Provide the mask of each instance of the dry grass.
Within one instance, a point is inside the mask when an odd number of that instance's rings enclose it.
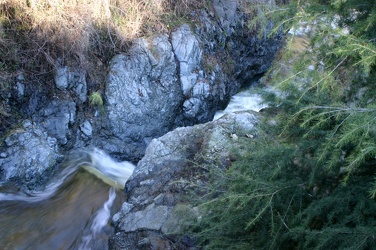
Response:
[[[192,8],[197,7],[206,1],[194,0],[0,0],[0,46],[9,47],[2,50],[9,50],[10,42],[8,37],[13,36],[10,40],[15,44],[25,43],[25,37],[29,42],[25,47],[31,51],[39,51],[52,65],[57,58],[62,56],[67,57],[74,55],[81,59],[95,50],[101,50],[102,58],[110,46],[114,51],[133,39],[150,32],[168,30],[169,26],[165,20],[175,20],[177,16],[185,15]],[[7,56],[11,56],[8,52]]]
[[[135,38],[155,32],[166,31],[174,27],[169,22],[179,23],[175,21],[190,12],[193,8],[200,7],[205,0],[0,0],[0,75],[13,83],[18,72],[24,72],[28,81],[43,85],[51,96],[55,96],[53,73],[57,65],[61,64],[73,67],[79,66],[87,72],[88,82],[88,87],[91,93],[101,89],[105,81],[107,63],[115,54],[127,51],[128,46]],[[8,113],[12,110],[4,96],[0,94],[0,131],[5,131],[5,126],[9,125]],[[0,86],[0,92],[9,91],[13,86],[7,86]]]
[[[26,29],[34,33],[39,39],[62,46],[67,46],[70,50],[83,51],[89,48],[91,38],[95,37],[97,32],[98,28],[103,28],[118,39],[125,41],[137,37],[140,33],[144,24],[147,23],[157,22],[159,17],[163,14],[164,8],[163,9],[164,0],[146,0],[142,1],[136,0],[42,0],[4,0],[1,2],[2,10],[1,16],[3,20],[18,20],[21,29]]]
[[[113,56],[119,53],[126,53],[130,45],[135,38],[146,35],[168,31],[180,24],[182,20],[186,21],[189,14],[193,9],[207,6],[208,0],[0,0],[0,76],[6,77],[9,82],[13,82],[19,72],[25,73],[28,81],[43,84],[54,96],[54,82],[53,73],[57,66],[67,65],[73,68],[78,67],[87,72],[88,88],[91,92],[103,89],[106,76],[106,67]],[[4,115],[1,106],[5,101],[0,94],[0,119]]]

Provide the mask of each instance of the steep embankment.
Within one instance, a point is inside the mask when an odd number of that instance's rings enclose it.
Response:
[[[279,45],[279,37],[257,38],[254,30],[248,28],[246,24],[251,15],[246,13],[243,5],[236,2],[215,0],[206,5],[189,3],[189,12],[184,12],[178,23],[173,26],[170,17],[179,17],[171,12],[153,13],[159,18],[155,25],[163,25],[164,29],[159,29],[157,34],[147,33],[141,38],[128,37],[120,40],[120,31],[106,23],[100,24],[99,19],[94,18],[93,10],[87,9],[77,21],[92,17],[80,32],[75,31],[77,36],[55,29],[70,26],[78,30],[78,24],[63,22],[71,20],[73,16],[58,22],[47,25],[52,13],[63,15],[58,10],[72,10],[64,1],[60,7],[51,4],[27,6],[16,1],[7,1],[2,4],[3,24],[3,65],[1,101],[2,137],[4,141],[0,148],[1,154],[0,162],[1,180],[13,180],[19,185],[31,188],[43,184],[53,172],[55,165],[65,153],[75,148],[96,146],[123,160],[138,161],[143,155],[146,147],[153,138],[158,137],[177,127],[206,122],[212,119],[216,110],[224,108],[230,97],[244,85],[249,84],[267,70]],[[140,13],[146,15],[148,8],[158,10],[152,3],[139,5]],[[120,19],[114,6],[109,6],[112,21]],[[177,3],[170,5],[164,2],[165,11],[182,7]],[[88,37],[90,42],[85,48],[82,36],[96,28]],[[28,154],[30,148],[38,149],[44,156]],[[46,17],[36,20],[36,10],[45,12]],[[144,22],[147,28],[153,18],[148,17]],[[191,19],[188,24],[182,24],[182,17]],[[80,13],[84,5],[73,8]],[[18,149],[22,149],[23,158],[18,156]],[[25,17],[28,22],[21,23]],[[59,34],[64,38],[58,39]]]

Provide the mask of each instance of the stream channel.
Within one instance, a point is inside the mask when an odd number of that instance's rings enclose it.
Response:
[[[108,224],[113,214],[119,211],[125,198],[122,190],[126,181],[132,173],[134,168],[133,164],[126,162],[116,162],[99,149],[95,149],[90,152],[80,151],[69,157],[61,165],[61,173],[52,180],[43,191],[30,193],[20,193],[2,189],[0,195],[0,243],[1,249],[96,249],[107,249],[108,239],[112,229]]]
[[[30,193],[15,192],[14,190],[1,187],[0,192],[0,249],[77,249],[81,250],[92,249],[104,250],[108,248],[108,239],[113,229],[109,224],[113,215],[120,210],[122,204],[125,200],[123,189],[125,183],[132,173],[135,166],[128,162],[117,162],[112,159],[104,152],[95,148],[90,151],[80,151],[70,156],[59,166],[60,174],[51,180],[50,184],[42,191]],[[232,112],[244,110],[252,110],[259,111],[263,106],[259,104],[262,100],[260,96],[249,90],[245,90],[232,97],[231,101],[226,109],[217,113],[214,119],[219,119],[222,115]]]

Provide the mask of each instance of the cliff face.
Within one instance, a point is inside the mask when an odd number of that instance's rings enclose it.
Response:
[[[112,153],[138,159],[142,156],[147,145],[151,139],[162,135],[174,128],[206,122],[212,120],[216,111],[225,107],[230,97],[246,84],[250,84],[268,69],[279,44],[278,36],[264,41],[260,40],[244,25],[246,16],[240,12],[235,2],[223,1],[213,1],[213,12],[206,12],[198,9],[193,16],[198,20],[193,28],[186,24],[178,27],[169,34],[155,36],[148,39],[138,39],[131,48],[128,55],[118,55],[111,60],[105,88],[106,104],[106,116],[108,124],[103,125],[108,131],[96,141],[96,145]]]
[[[190,17],[191,22],[177,26],[172,30],[134,40],[126,52],[117,54],[105,65],[98,65],[107,72],[98,72],[98,75],[106,75],[105,81],[100,84],[101,88],[93,87],[100,79],[93,78],[93,74],[89,75],[84,66],[80,67],[65,64],[66,60],[57,60],[53,67],[40,70],[43,74],[31,76],[20,61],[16,73],[1,75],[0,112],[1,123],[0,166],[0,183],[13,185],[18,189],[30,190],[41,189],[55,173],[59,163],[66,154],[79,148],[98,147],[120,160],[140,161],[135,173],[126,187],[128,200],[113,220],[116,230],[110,244],[113,249],[121,249],[125,246],[131,249],[140,249],[139,240],[144,239],[148,242],[145,247],[155,246],[167,249],[178,243],[180,249],[191,247],[193,243],[187,238],[185,242],[177,243],[177,238],[168,236],[177,232],[180,224],[177,214],[182,209],[190,213],[196,213],[182,197],[190,187],[179,181],[200,182],[207,172],[193,168],[191,160],[206,159],[214,164],[219,159],[219,167],[226,167],[230,161],[229,153],[232,135],[248,133],[257,121],[255,114],[247,113],[237,116],[230,116],[219,121],[204,124],[212,119],[217,110],[224,109],[232,96],[242,87],[253,83],[269,68],[280,43],[280,37],[258,39],[254,31],[247,29],[248,15],[244,13],[237,1],[213,0],[209,8],[192,10]],[[203,123],[195,127],[185,127]]]
[[[184,24],[169,32],[135,40],[127,53],[115,55],[107,66],[107,76],[102,88],[98,92],[103,98],[103,107],[88,97],[93,92],[92,83],[95,79],[88,75],[84,68],[78,68],[60,63],[55,65],[53,71],[37,78],[29,76],[27,72],[21,68],[13,76],[2,76],[1,104],[2,139],[13,143],[2,143],[0,150],[1,155],[0,168],[2,181],[9,179],[9,170],[17,165],[19,169],[13,177],[19,185],[28,185],[29,181],[24,179],[27,171],[30,179],[36,178],[35,183],[44,182],[38,176],[43,176],[45,169],[54,169],[55,160],[26,162],[9,152],[15,152],[17,147],[27,148],[26,142],[18,136],[29,132],[31,126],[42,136],[36,140],[49,139],[54,154],[64,154],[75,148],[95,146],[101,148],[120,159],[130,160],[135,162],[141,159],[147,146],[153,138],[161,136],[175,128],[211,121],[216,111],[225,107],[230,97],[246,84],[250,84],[268,69],[280,42],[278,37],[259,39],[246,25],[248,16],[242,10],[236,1],[226,1],[214,0],[211,4],[211,8],[192,10],[190,25]],[[35,164],[41,164],[38,174],[29,170],[36,168]],[[32,158],[25,150],[25,158]],[[31,125],[26,128],[22,125],[26,122]]]

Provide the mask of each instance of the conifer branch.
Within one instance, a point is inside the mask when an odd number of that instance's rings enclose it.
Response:
[[[319,85],[322,82],[332,75],[338,68],[340,65],[344,63],[347,58],[348,57],[346,57],[342,59],[341,62],[336,65],[326,76],[322,78],[317,82],[310,87],[305,91],[303,93],[301,96],[297,101],[297,102],[301,102],[300,101],[307,92],[308,92]]]

